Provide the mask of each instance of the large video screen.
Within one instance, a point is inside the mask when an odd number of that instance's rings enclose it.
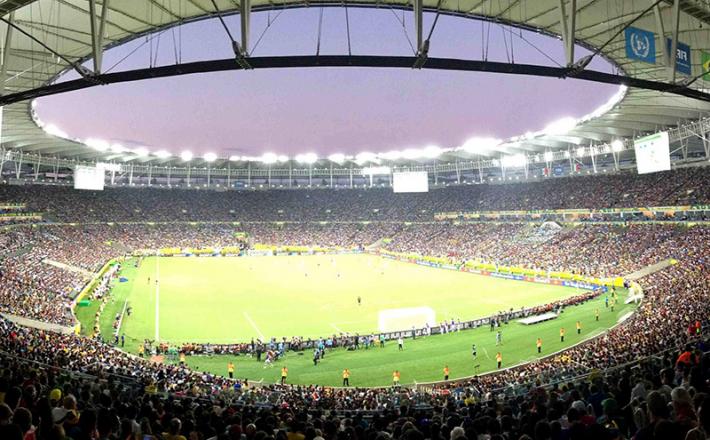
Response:
[[[98,167],[76,166],[74,172],[74,188],[81,190],[104,190],[104,169]]]
[[[427,192],[429,188],[428,183],[428,173],[424,171],[425,172],[397,172],[393,173],[393,192],[398,193]]]
[[[643,174],[671,170],[670,152],[669,137],[668,132],[661,132],[635,140],[634,144],[638,174]]]

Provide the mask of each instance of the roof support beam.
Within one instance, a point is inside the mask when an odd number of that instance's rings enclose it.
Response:
[[[421,53],[423,46],[423,0],[413,0],[414,17],[414,21],[416,40],[416,49],[418,54]]]
[[[241,34],[241,49],[244,56],[249,56],[249,44],[250,24],[251,4],[251,0],[241,0],[240,5]]]
[[[672,11],[671,45],[669,61],[667,66],[668,72],[668,80],[671,84],[675,82],[676,71],[677,49],[679,26],[680,0],[674,0]],[[662,43],[662,50],[667,51],[665,39]]]
[[[575,36],[576,32],[576,0],[570,0],[567,6],[565,6],[565,0],[559,0],[559,10],[561,18],[562,36],[566,57],[567,66],[572,66],[574,62]]]
[[[9,54],[11,47],[13,33],[14,29],[13,26],[8,25],[6,30],[4,46],[2,52],[2,64],[0,70],[0,96],[4,95],[6,86],[5,84],[7,80],[7,70],[8,64]],[[10,13],[8,18],[10,23],[14,22],[15,11]]]
[[[103,0],[101,14],[99,20],[98,27],[96,21],[97,17],[96,10],[96,0],[90,0],[90,25],[92,41],[92,47],[94,70],[94,74],[100,74],[102,69],[103,47],[106,20],[109,8],[109,0]]]
[[[657,3],[654,7],[654,15],[656,23],[656,30],[660,37],[660,45],[664,50],[661,51],[662,55],[662,62],[664,66],[668,67],[668,54],[665,48],[665,30],[661,12],[660,7]]]

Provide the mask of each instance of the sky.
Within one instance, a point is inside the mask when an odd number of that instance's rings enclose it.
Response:
[[[52,123],[74,138],[96,138],[131,146],[146,146],[153,151],[163,149],[177,155],[186,149],[198,154],[213,152],[225,157],[232,155],[259,155],[265,152],[290,155],[313,152],[323,156],[334,153],[356,154],[363,151],[378,152],[435,145],[446,148],[458,146],[473,137],[493,137],[502,139],[540,129],[561,117],[581,117],[607,101],[618,87],[576,80],[468,72],[353,67],[335,68],[267,69],[199,74],[96,87],[39,99],[35,110],[44,123]],[[441,16],[432,36],[429,56],[482,60],[485,52],[488,60],[549,65],[563,64],[562,41],[535,33],[474,20]],[[150,37],[143,37],[106,52],[103,71],[117,71],[176,63],[176,52],[181,62],[233,57],[229,40],[219,22],[213,19],[188,24]],[[252,14],[251,56],[316,54],[321,8],[312,8]],[[366,55],[412,55],[410,40],[414,35],[411,13],[352,8],[348,10],[352,54]],[[324,8],[322,12],[320,54],[348,54],[344,8]],[[589,68],[609,72],[613,69],[604,59],[596,58]],[[238,16],[225,19],[234,37],[240,35]],[[428,31],[434,14],[426,14],[424,27]],[[589,53],[578,47],[576,59]]]

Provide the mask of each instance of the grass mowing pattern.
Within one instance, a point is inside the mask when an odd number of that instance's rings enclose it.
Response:
[[[452,318],[466,320],[490,315],[498,311],[545,303],[576,294],[577,289],[507,280],[415,265],[368,255],[340,255],[334,256],[210,258],[160,258],[160,338],[175,343],[184,341],[222,343],[248,340],[259,335],[318,337],[342,331],[366,333],[376,331],[378,311],[385,308],[428,306],[436,311],[438,320]],[[380,386],[389,384],[394,368],[402,371],[402,383],[425,382],[443,379],[442,370],[448,364],[453,379],[495,369],[495,333],[486,328],[405,341],[405,350],[400,353],[392,340],[385,347],[351,352],[341,349],[330,351],[318,366],[313,366],[311,351],[302,354],[290,353],[273,368],[268,368],[246,356],[188,356],[188,363],[196,369],[224,375],[229,359],[236,363],[237,377],[276,382],[280,376],[280,366],[288,365],[290,383],[330,385],[340,385],[342,368],[351,369],[351,386]],[[504,367],[536,358],[535,338],[543,338],[543,355],[560,350],[613,326],[620,317],[632,310],[634,306],[618,305],[613,313],[607,309],[603,297],[568,309],[556,320],[530,326],[512,322],[502,327],[504,344],[501,348]],[[144,259],[139,269],[126,262],[122,273],[130,282],[117,284],[101,319],[102,335],[110,334],[112,321],[127,297],[133,309],[132,316],[124,319],[125,349],[135,352],[139,342],[155,334],[155,279],[156,257]],[[473,361],[470,351],[472,342],[478,346],[478,359]],[[559,327],[567,328],[565,343],[559,341]],[[582,335],[576,335],[575,323],[579,319],[583,325]],[[601,314],[599,323],[594,320],[594,311],[597,307]],[[357,295],[363,297],[363,306],[357,306]]]

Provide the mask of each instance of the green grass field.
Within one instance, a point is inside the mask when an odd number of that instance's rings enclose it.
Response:
[[[380,310],[415,307],[429,307],[435,311],[437,323],[445,318],[467,320],[491,315],[499,311],[546,303],[576,294],[577,289],[501,279],[442,269],[431,268],[369,255],[323,255],[315,256],[209,258],[147,257],[137,269],[128,261],[121,272],[129,282],[116,284],[101,320],[102,334],[109,335],[113,318],[127,299],[134,313],[124,320],[122,332],[126,337],[126,349],[135,352],[140,340],[155,338],[157,329],[160,339],[174,343],[187,342],[225,343],[260,338],[289,336],[317,337],[342,332],[365,334],[378,331],[378,316]],[[377,386],[389,384],[394,368],[402,371],[402,383],[442,380],[442,367],[449,365],[452,379],[495,369],[495,335],[485,328],[405,341],[405,351],[399,352],[392,341],[385,348],[356,351],[332,350],[318,366],[313,366],[310,351],[303,354],[290,353],[273,368],[265,368],[255,360],[244,356],[234,358],[238,377],[275,382],[280,375],[280,365],[288,365],[290,382],[305,384],[340,385],[340,371],[346,367],[352,371],[351,386]],[[502,327],[504,367],[536,358],[535,340],[539,335],[544,341],[544,356],[602,332],[632,310],[633,306],[620,306],[613,313],[605,308],[603,298],[568,309],[556,320],[530,326],[512,322]],[[188,363],[195,369],[226,375],[227,356],[196,356],[188,358]],[[478,359],[474,361],[469,353],[472,342],[478,345]],[[583,322],[583,333],[577,336],[573,327],[577,319]],[[566,342],[560,344],[558,332],[563,325],[567,330]],[[594,320],[594,308],[601,311],[600,322]],[[357,304],[357,296],[362,296],[362,305]]]

